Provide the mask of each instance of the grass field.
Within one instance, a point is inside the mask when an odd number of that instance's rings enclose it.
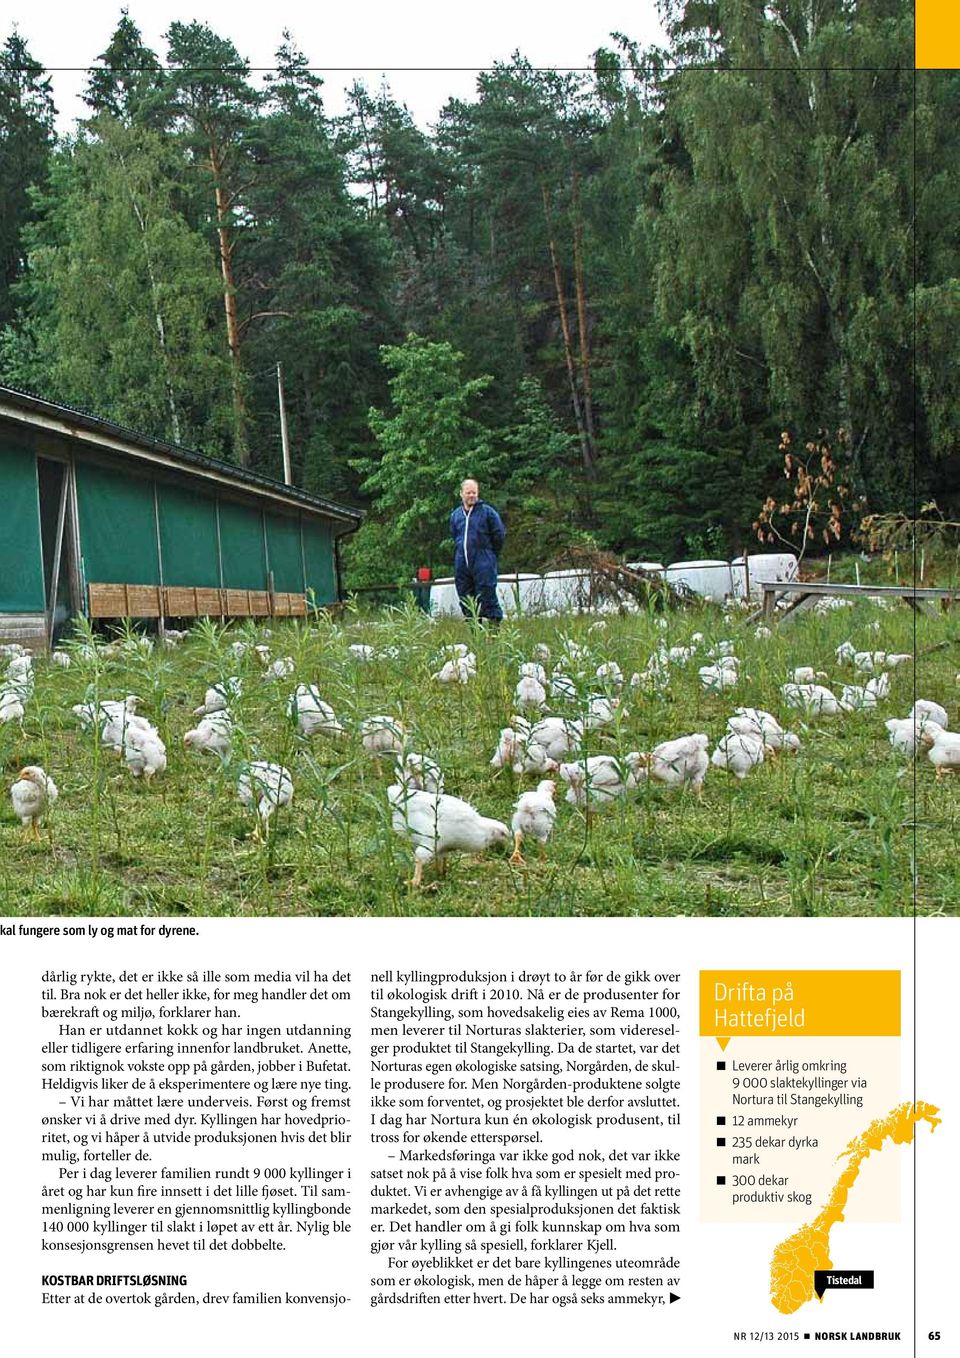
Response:
[[[911,764],[890,749],[883,719],[907,714],[915,695],[943,702],[958,728],[960,617],[915,619],[909,608],[860,604],[822,616],[805,615],[761,639],[743,617],[707,607],[618,617],[507,621],[495,636],[453,622],[436,625],[415,611],[276,626],[267,641],[273,656],[293,656],[295,676],[267,681],[254,654],[235,661],[228,642],[263,639],[252,629],[199,625],[178,648],[86,654],[76,645],[69,670],[39,659],[24,723],[0,726],[0,910],[7,915],[590,915],[902,915],[916,909],[926,915],[960,910],[960,777],[937,782],[925,756]],[[735,705],[766,707],[801,736],[802,750],[753,770],[743,784],[711,767],[702,799],[652,782],[588,822],[557,790],[558,817],[546,860],[514,868],[500,849],[478,859],[453,857],[442,880],[431,867],[424,878],[434,889],[412,893],[410,848],[392,832],[385,794],[391,767],[378,774],[356,733],[361,718],[378,712],[403,717],[412,747],[439,761],[448,790],[507,823],[519,788],[512,775],[488,767],[500,729],[511,717],[518,664],[544,641],[556,656],[566,636],[589,648],[592,666],[615,659],[627,675],[644,668],[656,644],[685,645],[696,631],[704,634],[696,660],[672,670],[667,691],[628,693],[617,727],[587,736],[587,753],[645,751],[664,739],[703,730],[714,745]],[[835,647],[848,638],[860,650],[915,651],[918,663],[893,670],[891,694],[875,711],[806,721],[783,705],[779,687],[798,664],[827,672],[834,691],[859,677],[837,665]],[[71,704],[136,693],[167,744],[169,767],[146,786],[75,720]],[[244,679],[229,762],[185,750],[181,740],[208,685],[235,674]],[[242,759],[276,760],[291,769],[296,789],[293,805],[276,813],[266,843],[253,836],[254,821],[237,800],[236,782]],[[40,764],[57,780],[61,794],[37,844],[24,839],[6,790],[22,765]],[[299,736],[286,708],[297,682],[314,683],[348,730],[341,740]],[[744,677],[731,693],[702,692],[696,670],[719,639],[733,639]],[[430,678],[444,644],[465,639],[477,653],[478,675],[467,685],[440,686]],[[346,649],[354,641],[394,654],[361,664]],[[575,715],[575,702],[552,710]]]

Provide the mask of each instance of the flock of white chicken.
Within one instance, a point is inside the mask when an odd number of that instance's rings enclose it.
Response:
[[[511,714],[488,763],[495,772],[536,779],[536,786],[517,795],[510,826],[444,790],[444,773],[434,758],[413,748],[414,738],[399,713],[373,714],[351,722],[339,716],[314,683],[299,683],[283,701],[302,739],[355,740],[380,773],[390,767],[385,806],[394,830],[410,844],[414,859],[413,887],[421,887],[425,867],[455,853],[478,853],[513,839],[512,863],[523,863],[522,844],[530,838],[544,856],[557,820],[556,787],[565,785],[565,801],[587,818],[652,782],[702,795],[709,769],[727,772],[740,782],[768,760],[799,750],[802,739],[768,711],[751,706],[734,706],[711,752],[711,738],[704,731],[675,735],[646,750],[589,752],[600,740],[620,745],[631,703],[644,695],[666,696],[673,678],[699,660],[697,679],[704,693],[731,695],[745,677],[732,640],[708,646],[697,632],[686,645],[669,647],[661,640],[643,668],[626,681],[620,665],[563,636],[556,657],[542,641],[518,665]],[[890,671],[913,660],[912,654],[858,650],[846,641],[836,649],[836,664],[861,682],[842,682],[839,695],[823,683],[829,676],[809,665],[793,668],[780,687],[781,703],[805,723],[842,714],[871,714],[890,694]],[[98,730],[101,746],[122,758],[131,776],[147,784],[167,770],[167,750],[156,726],[138,711],[141,699],[131,695],[73,705],[72,713],[84,731]],[[926,753],[938,776],[960,771],[960,734],[949,731],[949,716],[942,704],[918,698],[906,717],[885,720],[892,749],[910,760]],[[244,697],[244,678],[231,674],[208,687],[183,738],[184,750],[229,761],[234,745],[237,707]],[[290,768],[264,758],[233,764],[238,800],[255,816],[254,836],[265,838],[274,814],[294,801],[294,779]],[[0,723],[23,723],[34,689],[33,660],[21,647],[1,647]],[[13,806],[26,834],[39,838],[39,825],[58,798],[57,784],[40,766],[24,767],[10,789]],[[446,646],[435,659],[432,682],[462,687],[477,683],[478,657],[465,643]],[[263,680],[280,685],[297,674],[293,656],[274,656],[267,644],[237,639],[227,649],[238,666],[248,656],[259,665]],[[396,645],[378,654],[371,645],[353,644],[346,651],[357,664],[402,657]],[[149,649],[150,639],[133,637],[113,646]],[[70,652],[56,652],[52,662],[69,667]],[[176,644],[183,636],[167,633],[168,644]],[[589,629],[602,638],[603,622]]]

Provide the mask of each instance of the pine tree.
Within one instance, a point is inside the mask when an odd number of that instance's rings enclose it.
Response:
[[[205,241],[185,222],[176,205],[184,196],[176,148],[146,128],[127,127],[101,114],[75,142],[66,144],[52,162],[49,193],[40,220],[26,231],[30,266],[16,292],[22,309],[20,329],[4,334],[3,363],[6,378],[151,434],[225,455],[230,447],[229,365],[219,349],[214,310],[220,293],[215,266]]]
[[[11,291],[23,274],[25,266],[24,231],[36,218],[35,200],[30,197],[31,188],[45,186],[50,156],[54,145],[54,121],[56,114],[49,80],[40,64],[32,58],[22,38],[15,28],[0,51],[0,329],[14,318],[14,303]]]
[[[246,467],[251,460],[248,430],[247,386],[238,318],[235,258],[238,235],[238,220],[247,184],[247,139],[260,101],[249,83],[249,64],[242,59],[231,42],[216,35],[207,25],[197,22],[186,24],[174,22],[168,31],[168,71],[163,93],[171,111],[209,180],[214,202],[214,225],[222,280],[227,343],[232,372],[237,460]]]
[[[345,167],[323,109],[320,79],[311,73],[306,59],[286,33],[273,71],[267,79],[262,113],[248,136],[252,172],[245,202],[249,216],[240,299],[240,328],[252,369],[262,375],[252,383],[257,419],[257,446],[262,450],[277,442],[275,366],[282,364],[296,483],[327,493],[356,499],[359,484],[347,460],[373,450],[366,418],[369,405],[387,394],[378,348],[396,333],[391,318],[388,247],[382,225],[368,216],[347,192]]]
[[[168,113],[163,96],[163,75],[161,63],[154,52],[144,44],[140,30],[124,7],[118,25],[106,49],[97,59],[98,64],[90,72],[84,99],[94,114],[106,113],[120,122],[142,121],[155,125],[163,123]]]

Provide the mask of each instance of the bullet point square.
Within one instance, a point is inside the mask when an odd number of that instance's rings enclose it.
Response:
[[[726,1147],[726,1139],[723,1137],[718,1137],[716,1143],[718,1147]]]
[[[716,1069],[719,1071],[724,1071],[726,1068],[726,1061],[718,1061],[716,1064]]]
[[[716,1124],[719,1126],[726,1126],[726,1120],[725,1116],[716,1116]]]
[[[726,1176],[717,1176],[716,1182],[718,1186],[725,1185],[726,1181]]]

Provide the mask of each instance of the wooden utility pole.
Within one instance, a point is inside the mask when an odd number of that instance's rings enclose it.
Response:
[[[287,485],[293,484],[288,432],[282,375],[282,366],[278,361],[277,366],[277,378],[280,421],[281,441],[283,458],[284,480]]]

